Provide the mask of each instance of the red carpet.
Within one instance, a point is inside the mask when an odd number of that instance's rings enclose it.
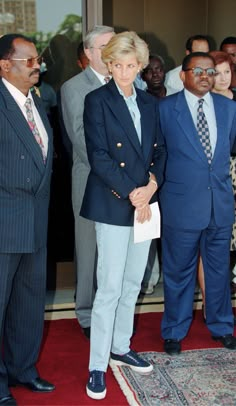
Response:
[[[43,378],[48,380],[56,385],[56,390],[48,394],[44,393],[40,394],[34,393],[20,387],[12,389],[12,393],[16,400],[19,406],[32,405],[49,406],[53,405],[62,406],[102,405],[117,406],[127,405],[126,400],[109,368],[107,375],[107,396],[105,400],[97,401],[88,398],[85,391],[88,373],[89,342],[83,335],[76,319],[64,319],[47,322],[45,322],[45,334],[38,366],[39,373]],[[161,313],[149,313],[136,316],[137,328],[136,333],[133,339],[132,348],[137,351],[163,351],[163,342],[160,336],[160,329]],[[212,340],[208,331],[202,320],[202,316],[200,311],[196,311],[194,320],[190,331],[187,338],[183,340],[182,347],[183,350],[193,349],[214,348],[221,346]]]

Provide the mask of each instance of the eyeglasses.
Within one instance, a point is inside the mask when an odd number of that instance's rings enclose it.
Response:
[[[36,63],[40,65],[41,65],[43,61],[43,57],[41,56],[36,56],[38,57],[26,58],[12,58],[9,60],[16,61],[24,61],[26,62],[26,66],[30,68],[32,68],[35,64]]]
[[[203,75],[204,72],[206,75],[212,77],[210,76],[215,76],[216,74],[216,70],[213,68],[208,68],[204,69],[200,67],[196,67],[192,68],[184,69],[185,73],[187,71],[192,71],[195,77],[196,75],[197,77]]]

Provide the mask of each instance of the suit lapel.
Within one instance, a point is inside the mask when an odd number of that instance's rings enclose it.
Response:
[[[146,97],[145,100],[142,96],[142,93],[141,93],[136,90],[137,92],[137,102],[141,115],[141,120],[142,142],[142,147],[143,157],[145,161],[148,157],[150,153],[151,148],[153,148],[154,139],[152,143],[149,135],[153,133],[151,126],[154,121],[155,123],[155,120],[153,120],[153,103],[151,104],[147,102]]]
[[[50,126],[46,112],[43,106],[38,97],[37,97],[33,94],[34,101],[41,118],[42,121],[45,127],[48,137],[48,147],[46,163],[45,165],[43,161],[43,164],[44,176],[43,176],[37,192],[38,193],[43,187],[48,178],[48,171],[52,172],[51,171],[52,162],[53,156],[53,148],[54,150],[53,143],[53,138],[52,129]],[[42,154],[40,149],[40,158],[42,158]]]
[[[188,106],[183,91],[179,92],[181,93],[178,93],[176,102],[175,109],[177,113],[177,120],[185,135],[187,139],[191,144],[194,148],[203,161],[208,165],[207,158],[202,146],[195,126]]]
[[[35,162],[39,170],[43,173],[45,170],[45,166],[43,162],[42,154],[39,146],[36,142],[27,122],[19,107],[7,89],[0,80],[0,92],[2,93],[6,103],[6,107],[3,106],[2,110],[6,115],[7,119],[12,127],[13,127],[16,134],[27,149],[31,155]]]
[[[135,129],[133,121],[126,104],[124,99],[119,93],[115,84],[112,79],[106,86],[110,91],[109,106],[113,113],[124,129],[126,134],[137,153],[143,160],[143,155],[141,146],[138,137],[137,133]]]
[[[88,80],[91,84],[91,85],[94,89],[98,88],[102,86],[102,84],[96,75],[90,67],[88,66],[83,72],[85,76],[86,76]]]
[[[224,108],[222,108],[222,102],[223,100],[218,98],[212,93],[213,100],[214,104],[215,113],[217,128],[217,138],[215,150],[213,158],[213,163],[217,158],[220,153],[221,155],[222,148],[225,138],[225,127],[226,129],[225,115]]]

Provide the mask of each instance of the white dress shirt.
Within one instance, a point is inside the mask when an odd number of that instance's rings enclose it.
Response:
[[[27,120],[26,110],[25,103],[27,98],[30,98],[35,122],[43,142],[45,153],[47,156],[48,146],[48,136],[45,128],[38,111],[36,107],[32,96],[31,91],[30,90],[27,96],[27,97],[17,88],[9,82],[4,78],[2,78],[2,80],[4,84],[18,105],[22,112],[26,120]]]

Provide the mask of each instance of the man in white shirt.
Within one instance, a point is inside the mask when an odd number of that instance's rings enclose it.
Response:
[[[236,350],[236,339],[233,335],[234,328],[229,277],[229,251],[232,226],[234,219],[234,200],[231,179],[229,175],[230,150],[235,151],[236,125],[236,104],[232,100],[210,92],[213,84],[216,72],[213,58],[204,52],[195,52],[186,56],[183,61],[181,76],[184,86],[184,90],[161,100],[159,104],[160,112],[160,124],[167,151],[165,181],[160,192],[160,200],[162,212],[162,265],[164,284],[165,310],[162,321],[162,336],[165,341],[164,348],[168,354],[172,355],[181,353],[181,341],[188,333],[192,320],[194,295],[199,252],[203,262],[206,297],[206,325],[214,340],[218,341],[227,349]]]
[[[165,82],[165,86],[167,91],[166,96],[170,95],[182,90],[183,88],[183,83],[181,79],[180,78],[180,74],[182,66],[181,65],[169,71],[166,75]],[[203,35],[195,35],[190,37],[189,37],[186,42],[185,51],[186,55],[187,55],[193,52],[209,52],[210,48],[209,43],[209,41],[207,37]]]

